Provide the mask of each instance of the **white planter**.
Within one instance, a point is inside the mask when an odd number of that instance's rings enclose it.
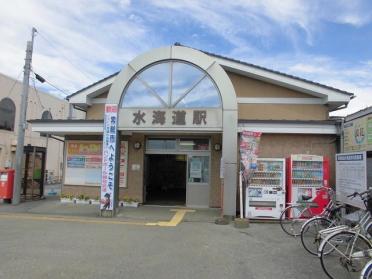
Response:
[[[88,204],[95,205],[99,205],[100,203],[100,201],[98,200],[82,200],[75,198],[71,199],[65,198],[61,198],[60,201],[62,203],[66,203],[81,204],[85,204],[90,205]]]
[[[87,200],[83,200],[77,199],[76,202],[78,204],[89,204],[89,201]]]
[[[139,202],[130,202],[120,201],[119,204],[120,207],[137,207],[139,206]]]

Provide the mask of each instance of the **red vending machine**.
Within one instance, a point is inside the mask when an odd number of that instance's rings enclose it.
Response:
[[[287,189],[286,193],[287,203],[299,203],[308,202],[313,204],[310,209],[313,214],[320,214],[329,201],[329,197],[327,191],[320,188],[325,187],[329,187],[329,159],[323,156],[302,154],[297,154],[295,155],[291,155],[287,160]]]

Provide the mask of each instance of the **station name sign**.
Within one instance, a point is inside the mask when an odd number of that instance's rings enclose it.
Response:
[[[222,113],[221,109],[180,109],[176,108],[172,109],[138,109],[121,109],[120,112],[121,115],[119,124],[120,128],[149,128],[153,129],[170,128],[222,128]]]

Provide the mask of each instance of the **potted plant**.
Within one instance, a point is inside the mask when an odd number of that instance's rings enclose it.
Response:
[[[61,203],[72,203],[72,196],[68,194],[61,194],[61,200],[60,198]]]
[[[91,204],[90,199],[90,197],[88,196],[84,196],[84,200],[85,204]]]
[[[120,197],[119,198],[118,206],[120,207],[123,207],[124,206],[124,202],[126,198],[124,196],[122,196]]]
[[[91,204],[95,205],[99,205],[100,203],[100,197],[98,196],[96,196],[95,199],[91,199]]]
[[[122,206],[127,207],[138,207],[139,205],[139,201],[137,199],[129,198],[124,198],[122,204]]]
[[[79,204],[85,204],[85,198],[84,194],[80,194],[76,199],[76,203]]]

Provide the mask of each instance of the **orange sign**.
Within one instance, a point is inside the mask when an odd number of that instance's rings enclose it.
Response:
[[[68,155],[102,155],[102,144],[100,143],[80,143],[74,142],[72,143],[68,143]]]

